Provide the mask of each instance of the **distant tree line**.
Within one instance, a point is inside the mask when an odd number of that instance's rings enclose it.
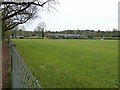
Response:
[[[107,30],[108,31],[104,31],[96,30],[98,31],[90,30],[86,29],[88,30],[69,30],[57,31],[53,31],[47,30],[49,31],[44,31],[44,29],[43,28],[41,29],[40,30],[41,26],[39,25],[40,26],[33,31],[28,31],[22,30],[25,28],[21,29],[15,28],[15,29],[10,31],[9,34],[11,36],[14,38],[16,38],[16,36],[32,37],[38,38],[42,38],[43,40],[43,38],[48,36],[50,34],[77,34],[85,36],[89,38],[89,39],[93,39],[98,38],[98,39],[105,38],[111,39],[114,38],[112,39],[116,38],[116,39],[120,37],[120,31],[119,31],[116,29],[115,28],[111,31]],[[42,27],[44,27],[45,27],[43,23]]]
[[[74,34],[78,34],[86,36],[89,38],[100,37],[119,37],[120,30],[119,32],[117,29],[113,29],[113,31],[103,31],[97,30],[99,31],[89,30],[66,30],[61,32],[63,33],[67,33]]]
[[[118,31],[115,27],[112,31],[106,30],[108,31],[99,31],[101,30],[96,31],[87,29],[88,30],[68,30],[58,31],[54,32],[48,31],[48,33],[57,34],[78,34],[83,35],[89,38],[90,39],[92,39],[96,37],[96,38],[100,38],[104,37],[109,38],[107,37],[111,37],[115,38],[113,37],[119,38],[120,36],[120,31]]]

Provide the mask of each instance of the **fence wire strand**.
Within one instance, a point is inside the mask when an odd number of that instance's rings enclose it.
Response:
[[[38,81],[32,74],[26,65],[23,61],[19,54],[17,52],[13,44],[10,43],[9,45],[10,49],[10,56],[11,60],[10,58],[11,63],[11,67],[12,77],[12,88],[34,88],[41,89],[41,86],[40,86]]]

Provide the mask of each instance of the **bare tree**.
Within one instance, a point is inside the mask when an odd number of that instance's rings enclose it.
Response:
[[[17,38],[19,28],[16,26],[15,28],[11,30],[11,34],[12,38]]]
[[[35,29],[34,30],[37,34],[37,36],[40,40],[41,34],[41,32],[40,27],[38,27]]]
[[[20,26],[23,31],[23,36],[26,36],[26,31],[25,33],[26,29],[24,25],[23,25],[21,26]]]
[[[45,22],[40,22],[38,25],[39,30],[40,28],[41,34],[42,39],[44,39],[44,30],[46,27],[46,26]]]
[[[48,7],[47,8],[49,11],[49,8],[54,8],[54,4],[55,6],[57,2],[56,0],[33,0],[29,2],[12,2],[6,0],[4,1],[3,1],[1,6],[0,7],[0,12],[2,12],[2,28],[3,32],[6,31],[10,30],[19,25],[20,24],[22,24],[28,21],[29,20],[36,18],[38,16],[37,13],[40,8]]]
[[[34,28],[34,32],[37,33],[38,38],[42,38],[43,40],[44,36],[44,31],[46,27],[46,26],[45,22],[40,22],[36,28],[35,30]]]

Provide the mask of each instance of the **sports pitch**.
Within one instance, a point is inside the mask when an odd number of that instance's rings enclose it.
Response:
[[[20,55],[24,60],[24,61],[29,68],[33,75],[38,78],[40,85],[44,88],[94,88],[113,88],[117,87],[118,81],[118,41],[116,40],[67,40],[45,39],[18,39],[14,40],[11,40],[16,43],[16,48]]]

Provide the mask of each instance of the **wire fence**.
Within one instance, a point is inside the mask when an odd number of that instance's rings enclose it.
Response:
[[[28,67],[27,67],[18,53],[15,48],[15,44],[13,44],[9,42],[10,54],[11,69],[12,84],[12,88],[31,88],[42,89],[41,86],[40,86],[38,81],[32,74],[29,70]]]

